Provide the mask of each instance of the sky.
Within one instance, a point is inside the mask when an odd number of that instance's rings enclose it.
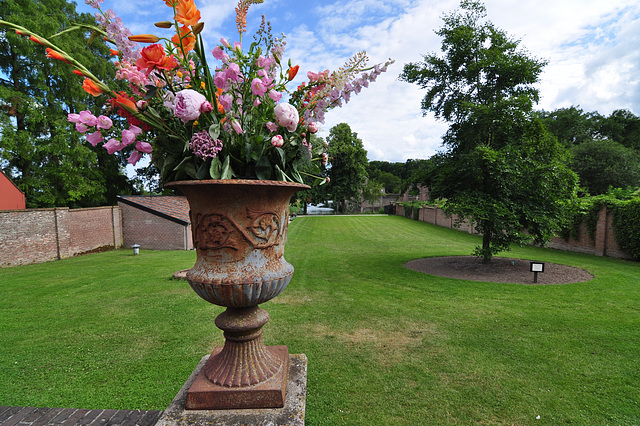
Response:
[[[426,93],[416,85],[398,80],[405,63],[421,61],[425,54],[440,54],[441,38],[434,32],[443,25],[442,17],[460,7],[458,0],[266,0],[250,7],[245,42],[250,40],[263,15],[270,21],[275,35],[286,34],[287,45],[284,57],[301,66],[293,87],[303,81],[307,71],[336,70],[358,51],[366,51],[372,64],[394,59],[395,63],[372,84],[344,106],[327,112],[325,123],[320,126],[320,136],[327,136],[331,127],[346,122],[363,142],[369,160],[404,162],[409,159],[426,159],[442,149],[442,137],[449,125],[421,112],[420,103]],[[534,57],[549,61],[538,83],[541,99],[536,109],[552,110],[573,106],[607,115],[618,109],[627,109],[640,116],[640,3],[636,0],[538,0],[534,1],[486,0],[487,16],[495,25],[520,42],[520,47]],[[171,9],[161,0],[105,0],[102,10],[113,9],[134,34],[149,33],[170,37],[172,32],[154,27],[154,22],[172,19]],[[221,36],[233,41],[239,40],[235,22],[235,0],[195,0],[205,23],[203,35],[209,51],[218,43]],[[78,11],[94,13],[93,9],[78,0]],[[216,64],[212,56],[210,64]]]

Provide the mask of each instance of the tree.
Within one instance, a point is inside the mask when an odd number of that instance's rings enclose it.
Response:
[[[558,109],[552,112],[543,111],[538,113],[538,116],[550,132],[557,137],[558,141],[568,148],[600,137],[600,127],[604,118],[598,112],[590,112],[586,113],[578,107],[572,106],[572,107]]]
[[[603,136],[613,141],[617,142],[626,147],[640,150],[640,117],[636,116],[631,112],[627,110],[615,110],[610,116],[603,120],[600,131]]]
[[[92,148],[67,120],[68,113],[89,109],[98,114],[103,107],[104,98],[91,98],[81,87],[82,78],[73,74],[73,68],[60,60],[47,58],[43,47],[10,30],[0,27],[0,166],[25,194],[28,207],[44,207],[59,206],[82,207],[115,203],[116,193],[130,193],[132,187],[122,173],[123,163],[121,158],[109,156],[103,148]],[[3,0],[0,4],[0,19],[22,24],[27,23],[31,30],[45,37],[50,36],[70,27],[72,22],[88,25],[96,25],[94,18],[88,14],[77,15],[75,4],[62,0]],[[105,81],[114,80],[115,69],[110,61],[110,50],[99,40],[87,46],[91,31],[74,31],[54,38],[55,43],[82,63],[90,64],[94,74]]]
[[[593,140],[576,146],[571,151],[573,156],[571,166],[580,178],[581,185],[585,186],[591,195],[598,195],[606,193],[610,187],[615,188],[635,187],[640,186],[640,159],[637,151],[626,147],[616,142],[608,140]]]
[[[330,179],[330,183],[329,192],[334,201],[342,211],[346,211],[347,200],[359,198],[362,190],[366,182],[366,177],[367,153],[363,146],[362,142],[346,123],[341,123],[331,128],[327,138],[328,146],[328,154],[330,158],[330,166],[328,172]]]
[[[429,174],[431,181],[430,193],[433,198],[446,198],[445,211],[473,221],[483,237],[482,245],[474,252],[486,262],[495,254],[508,249],[511,243],[544,242],[560,229],[567,207],[575,197],[577,176],[565,166],[566,151],[533,115],[532,108],[540,97],[535,86],[545,62],[531,57],[519,48],[519,41],[513,39],[486,19],[486,9],[481,2],[470,0],[462,0],[459,10],[445,16],[443,27],[435,33],[442,37],[443,58],[435,54],[424,55],[424,62],[406,64],[400,78],[428,90],[422,102],[423,113],[433,112],[437,118],[447,120],[451,124],[443,139],[447,151],[439,155],[434,172]]]

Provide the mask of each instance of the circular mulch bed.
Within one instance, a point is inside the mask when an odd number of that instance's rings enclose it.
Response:
[[[537,283],[534,283],[534,273],[530,272],[530,260],[493,257],[490,264],[483,264],[480,258],[473,256],[449,256],[418,259],[407,262],[406,267],[416,271],[438,276],[459,279],[503,283],[510,283],[538,285],[563,284],[585,282],[594,279],[592,275],[585,270],[574,267],[545,262],[544,273],[538,273]]]

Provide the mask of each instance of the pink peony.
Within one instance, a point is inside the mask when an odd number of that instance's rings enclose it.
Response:
[[[282,136],[280,135],[276,135],[271,139],[271,143],[273,146],[278,148],[283,146],[284,142],[284,140]]]
[[[286,128],[291,132],[295,131],[298,125],[299,121],[299,117],[297,109],[289,103],[281,103],[276,106],[274,110],[276,121],[279,125]]]
[[[174,102],[174,112],[175,116],[181,119],[185,123],[195,120],[200,116],[203,103],[208,102],[205,96],[194,90],[190,89],[186,89],[177,93]]]
[[[311,133],[317,133],[319,129],[318,128],[317,124],[314,122],[310,122],[308,126],[308,131]]]

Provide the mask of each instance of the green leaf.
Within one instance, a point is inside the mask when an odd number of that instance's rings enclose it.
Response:
[[[188,163],[187,163],[184,168],[184,172],[190,177],[194,179],[198,178],[197,177],[197,172],[195,166],[192,162]]]
[[[227,156],[224,163],[222,168],[221,179],[230,179],[234,177],[235,175],[230,165],[230,156]]]
[[[280,160],[280,163],[283,168],[286,168],[286,164],[285,153],[283,149],[278,147],[276,150],[278,152]]]
[[[181,169],[183,169],[185,164],[193,158],[190,156],[182,159],[182,160],[173,170],[173,171],[177,171]],[[194,173],[195,176],[195,171]],[[194,169],[195,170],[195,166]]]
[[[270,162],[267,156],[262,156],[257,162],[255,168],[256,174],[259,180],[270,180],[272,175],[273,170]]]
[[[206,179],[209,175],[210,168],[209,161],[204,161],[200,166],[197,171],[196,175],[196,179]]]
[[[293,180],[287,176],[281,168],[277,165],[275,165],[275,169],[278,180],[282,181],[286,181],[293,182]]]
[[[212,179],[220,179],[222,175],[222,164],[219,158],[220,157],[215,157],[211,162],[210,168],[209,172]]]
[[[212,124],[209,128],[209,134],[211,138],[215,140],[218,139],[219,139],[221,129],[220,128],[220,124],[218,123],[214,123],[216,124]]]

